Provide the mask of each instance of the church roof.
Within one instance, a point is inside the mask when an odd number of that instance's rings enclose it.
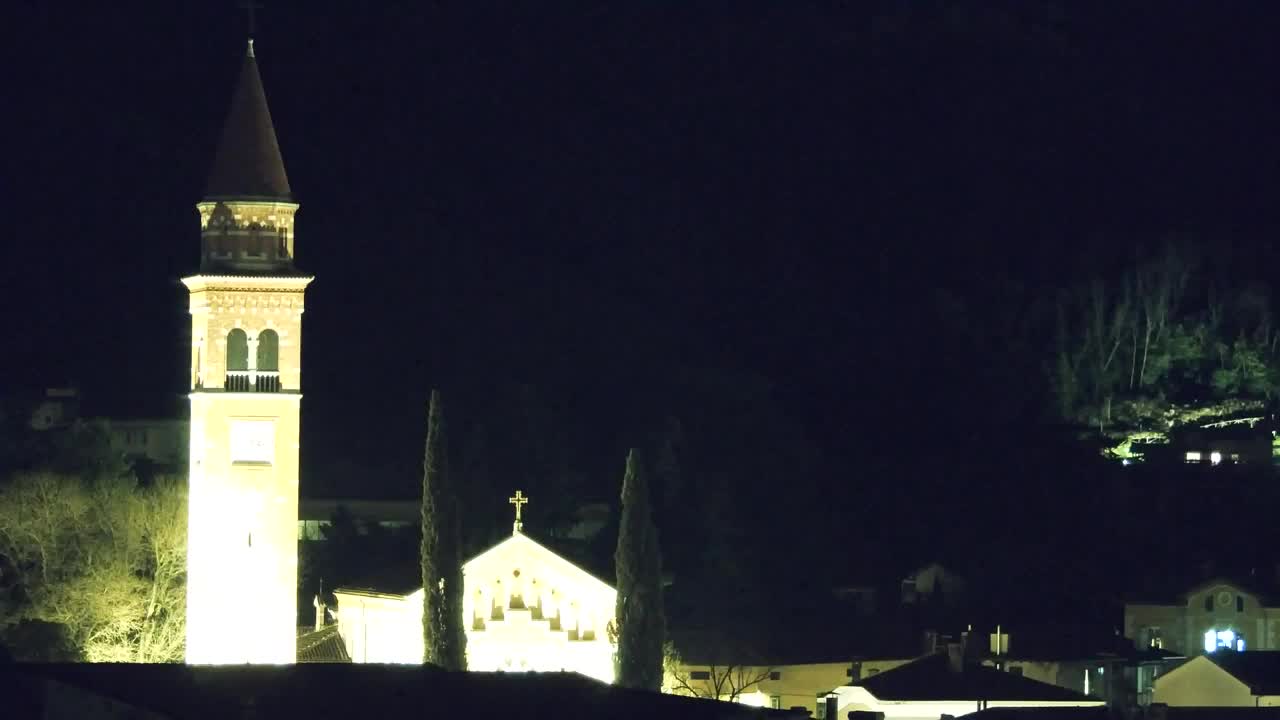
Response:
[[[310,628],[301,628],[296,640],[296,662],[301,663],[348,663],[352,660],[347,654],[345,645],[339,633],[337,624],[332,624],[315,631]]]
[[[208,199],[231,199],[291,201],[292,195],[250,40],[249,46],[215,157],[206,192]]]

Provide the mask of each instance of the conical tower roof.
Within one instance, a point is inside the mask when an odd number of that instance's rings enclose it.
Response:
[[[248,49],[214,162],[206,193],[207,199],[251,199],[291,201],[291,192],[250,40]]]

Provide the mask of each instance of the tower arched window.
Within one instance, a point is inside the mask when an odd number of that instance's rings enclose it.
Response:
[[[234,392],[243,392],[249,390],[249,354],[247,333],[239,328],[235,328],[228,333],[226,341],[226,378],[225,389]]]
[[[278,371],[278,355],[279,341],[277,332],[267,328],[259,334],[257,346],[256,369],[263,371]]]
[[[277,332],[271,329],[265,329],[258,334],[256,346],[256,356],[254,390],[262,392],[276,392],[280,390],[279,369],[279,338]]]

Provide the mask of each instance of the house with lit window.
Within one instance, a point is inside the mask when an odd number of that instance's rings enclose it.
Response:
[[[982,664],[1020,676],[1098,697],[1112,707],[1131,708],[1150,704],[1155,679],[1187,658],[1159,648],[1137,648],[1125,638],[1118,637],[1104,627],[1050,623],[1040,626],[1020,626],[1011,634],[1006,628],[990,634],[989,649],[978,656]]]
[[[1139,648],[1157,648],[1188,656],[1224,649],[1239,650],[1280,650],[1280,609],[1265,591],[1227,578],[1218,578],[1201,584],[1175,597],[1126,603],[1124,613],[1124,635]]]

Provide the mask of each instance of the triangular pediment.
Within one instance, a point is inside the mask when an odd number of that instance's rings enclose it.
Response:
[[[464,577],[489,580],[504,579],[519,571],[536,575],[549,575],[568,585],[591,592],[614,593],[613,586],[521,532],[514,534],[465,562],[463,566]],[[420,582],[414,582],[420,571],[416,564],[411,567],[386,569],[365,580],[335,589],[334,593],[370,595],[389,597],[420,598],[422,594]]]
[[[614,591],[613,586],[604,581],[524,534],[516,532],[510,537],[466,562],[463,567],[464,577],[469,573],[480,573],[510,568],[517,569],[519,564],[533,561],[546,565],[564,575],[575,578],[585,585],[593,585],[603,591]]]

